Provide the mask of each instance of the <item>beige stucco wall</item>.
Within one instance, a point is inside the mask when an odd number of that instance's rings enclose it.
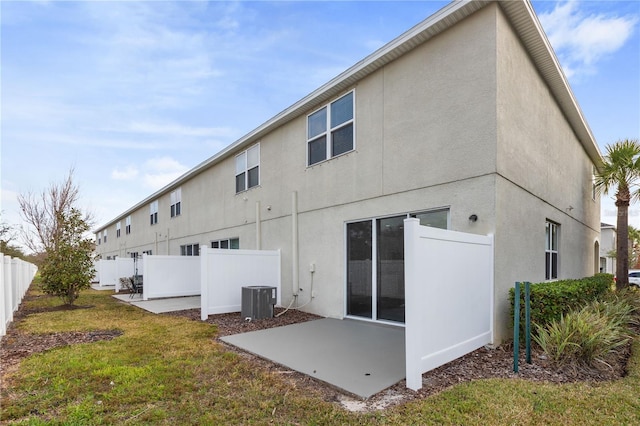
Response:
[[[509,337],[507,292],[516,280],[542,281],[544,277],[544,251],[545,219],[561,224],[561,277],[576,277],[592,274],[595,260],[592,247],[598,236],[599,202],[590,199],[591,162],[496,4],[492,4],[348,88],[355,91],[355,151],[310,167],[306,167],[306,115],[322,105],[318,105],[260,139],[260,186],[235,195],[235,164],[233,155],[182,184],[182,216],[169,218],[169,192],[159,198],[159,225],[150,226],[148,205],[133,214],[132,235],[125,237],[123,217],[121,239],[115,239],[115,224],[109,230],[109,241],[98,248],[103,255],[124,254],[120,247],[124,241],[128,251],[154,250],[154,254],[166,254],[166,233],[170,235],[170,254],[179,254],[179,245],[197,243],[207,247],[212,239],[239,237],[241,248],[256,248],[256,206],[259,202],[262,249],[282,249],[282,302],[288,304],[293,295],[292,234],[292,193],[297,193],[299,217],[299,303],[308,302],[311,296],[310,263],[316,264],[313,279],[314,300],[304,309],[324,316],[343,317],[345,310],[345,222],[444,207],[450,208],[450,228],[459,231],[495,235],[496,341]],[[472,213],[479,217],[476,223],[467,220]]]
[[[542,282],[545,278],[545,222],[549,220],[560,224],[559,259],[559,278],[576,278],[591,275],[598,270],[594,245],[599,238],[599,220],[600,204],[598,196],[595,200],[591,196],[593,163],[580,143],[534,65],[499,8],[495,8],[497,19],[497,108],[498,130],[497,146],[496,225],[495,294],[496,324],[508,323],[509,306],[505,301],[508,290],[517,281]],[[497,340],[507,337],[507,328],[497,328]]]

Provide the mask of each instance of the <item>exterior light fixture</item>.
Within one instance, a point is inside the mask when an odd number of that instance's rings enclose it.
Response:
[[[472,222],[476,222],[478,220],[478,216],[475,214],[473,214],[469,216],[469,221]]]

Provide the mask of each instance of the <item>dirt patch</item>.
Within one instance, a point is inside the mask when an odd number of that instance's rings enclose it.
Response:
[[[282,315],[271,319],[245,321],[239,313],[212,315],[205,321],[218,327],[217,341],[257,366],[279,376],[296,388],[320,396],[323,400],[339,404],[347,410],[363,412],[378,410],[435,394],[458,383],[487,378],[514,378],[559,383],[583,381],[598,382],[618,379],[626,374],[626,367],[631,351],[631,343],[614,359],[610,360],[610,367],[599,370],[580,368],[554,369],[538,348],[532,350],[532,364],[527,364],[522,353],[518,374],[513,372],[513,354],[511,346],[505,345],[495,348],[482,348],[429,372],[423,374],[423,388],[417,392],[407,389],[403,381],[364,401],[343,392],[317,380],[242,351],[219,340],[224,336],[309,321],[321,318],[315,315],[295,310],[290,310]],[[16,367],[20,361],[27,356],[53,348],[73,344],[109,340],[122,334],[120,330],[106,330],[86,332],[55,333],[43,335],[34,335],[21,332],[14,327],[21,319],[35,312],[24,310],[22,304],[1,343],[0,350],[0,375],[3,387],[7,386],[5,376]],[[192,309],[162,314],[187,318],[196,321],[200,321],[200,309]],[[276,315],[284,310],[276,308]]]

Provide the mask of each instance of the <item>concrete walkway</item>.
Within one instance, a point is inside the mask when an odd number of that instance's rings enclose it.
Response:
[[[368,398],[405,378],[405,337],[404,328],[351,320],[341,320],[326,318],[297,324],[223,337],[221,340],[254,354],[333,385],[359,397]]]
[[[171,298],[155,299],[144,301],[140,294],[134,294],[132,298],[130,294],[114,294],[113,297],[124,302],[156,314],[191,309],[201,309],[201,300],[200,296],[182,297]]]

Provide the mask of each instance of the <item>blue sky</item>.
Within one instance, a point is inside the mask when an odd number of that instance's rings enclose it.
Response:
[[[15,195],[47,188],[51,182],[60,182],[71,167],[75,167],[75,179],[81,188],[82,206],[93,211],[99,225],[111,219],[247,133],[447,4],[442,1],[309,2],[101,1],[1,1],[1,150],[2,220],[11,224],[21,223]],[[534,6],[601,149],[620,138],[640,138],[640,1],[533,1]],[[615,207],[608,196],[603,202],[602,221],[615,223]],[[640,203],[631,208],[631,224],[640,227]]]

